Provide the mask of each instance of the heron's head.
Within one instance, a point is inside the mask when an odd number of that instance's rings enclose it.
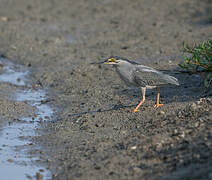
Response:
[[[112,57],[111,57],[107,59],[104,63],[104,64],[115,65],[119,65],[129,63],[129,60],[116,56]]]

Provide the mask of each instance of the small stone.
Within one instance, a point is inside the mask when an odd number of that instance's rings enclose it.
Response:
[[[31,63],[27,63],[26,66],[31,67]]]
[[[183,116],[182,112],[180,110],[177,115],[178,115],[179,118],[182,118]]]
[[[197,121],[194,125],[195,127],[199,127],[200,123],[198,122]]]
[[[155,26],[158,24],[155,22],[153,22],[152,25]]]
[[[163,145],[162,143],[157,143],[156,148],[157,151],[160,151],[162,149]]]
[[[0,20],[6,22],[8,21],[8,17],[0,17]]]
[[[133,146],[132,145],[131,150],[133,150],[137,149],[137,146]]]
[[[21,78],[17,78],[17,81],[20,82],[21,80]]]
[[[136,173],[140,173],[142,170],[142,169],[137,167],[133,167],[133,169]]]
[[[46,159],[47,162],[51,162],[51,160],[50,159]]]
[[[123,136],[124,135],[127,134],[127,131],[122,131]]]
[[[164,115],[166,113],[164,111],[160,111],[159,113],[160,115]]]
[[[128,46],[122,46],[121,49],[125,50],[129,48]]]
[[[183,133],[180,135],[180,137],[185,138],[185,132],[181,132]]]
[[[0,64],[0,72],[3,68],[3,64]]]
[[[14,162],[14,161],[15,160],[11,159],[6,160],[11,163]]]
[[[192,103],[190,107],[191,110],[195,111],[197,109],[197,105],[194,103]]]
[[[199,105],[207,99],[204,98],[199,98],[201,99],[197,101],[198,106]]]
[[[206,101],[207,103],[212,104],[212,98],[207,98]]]
[[[48,116],[44,116],[45,119],[49,120],[51,118]]]
[[[41,173],[37,172],[36,175],[36,180],[43,180],[43,175]]]

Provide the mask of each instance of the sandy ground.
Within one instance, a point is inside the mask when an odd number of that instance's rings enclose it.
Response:
[[[182,59],[182,40],[190,44],[211,38],[212,32],[212,27],[210,19],[212,3],[208,0],[181,0],[175,1],[139,0],[94,0],[90,1],[82,0],[75,1],[65,0],[56,1],[52,0],[0,0],[0,53],[12,61],[27,66],[33,69],[34,82],[40,82],[43,88],[48,89],[51,93],[50,104],[58,110],[53,121],[46,124],[39,130],[43,135],[33,139],[35,143],[40,144],[45,152],[42,157],[52,174],[52,179],[182,179],[212,179],[212,173],[212,117],[212,99],[210,95],[205,96],[199,77],[182,74],[175,74],[171,71],[176,69],[178,64]],[[127,88],[112,68],[107,66],[89,64],[93,62],[99,62],[112,55],[116,55],[125,57],[159,69],[168,70],[181,82],[181,87],[169,87],[161,89],[161,101],[166,105],[157,109],[153,108],[156,95],[154,91],[148,91],[146,103],[137,114],[129,111],[139,102],[141,95],[140,90]],[[28,107],[20,104],[22,108],[16,108],[16,112],[6,112],[14,115],[18,112],[26,113]],[[11,106],[11,102],[1,99],[4,95],[0,93],[0,107]]]

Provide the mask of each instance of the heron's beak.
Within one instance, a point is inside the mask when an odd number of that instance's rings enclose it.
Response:
[[[111,64],[111,63],[107,61],[102,64]]]
[[[101,62],[94,62],[89,64],[107,64],[111,65],[112,64],[116,64],[116,62],[114,58],[110,58],[110,59],[105,60]]]
[[[103,64],[107,61],[102,61],[104,62],[95,62],[89,64]]]

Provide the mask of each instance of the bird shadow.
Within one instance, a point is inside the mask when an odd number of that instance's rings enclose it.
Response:
[[[136,104],[132,105],[125,105],[117,104],[112,107],[104,109],[99,108],[98,110],[89,111],[79,112],[81,113],[76,113],[68,114],[68,117],[79,117],[83,115],[89,114],[92,115],[90,114],[102,113],[106,112],[115,111],[123,109],[128,109],[136,107]]]

